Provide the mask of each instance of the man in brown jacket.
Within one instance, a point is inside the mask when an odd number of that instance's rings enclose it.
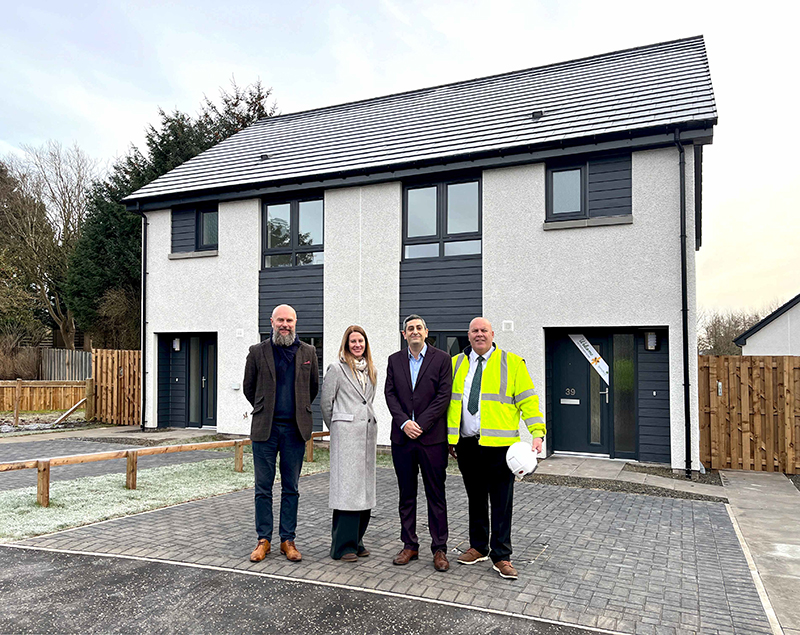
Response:
[[[319,373],[315,347],[299,341],[296,335],[296,313],[290,305],[279,305],[274,309],[271,317],[272,333],[271,338],[251,347],[247,358],[243,383],[244,394],[253,407],[250,437],[252,441],[255,477],[255,517],[258,543],[249,559],[254,562],[262,561],[270,551],[273,528],[273,514],[272,491],[276,470],[277,457],[280,453],[281,497],[279,532],[281,543],[280,550],[290,561],[299,562],[302,558],[294,543],[299,499],[298,485],[306,441],[311,438],[312,428],[311,403],[317,395],[319,384]]]

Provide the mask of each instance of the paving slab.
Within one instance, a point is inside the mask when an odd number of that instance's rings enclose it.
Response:
[[[736,521],[750,551],[778,620],[786,633],[793,631],[800,632],[800,555],[800,493],[784,474],[726,470],[721,472],[723,485]]]
[[[335,581],[355,590],[373,589],[459,605],[487,607],[518,615],[532,616],[629,633],[771,633],[769,624],[725,505],[721,504],[524,482],[516,484],[513,527],[514,563],[521,575],[518,581],[500,579],[487,562],[468,567],[455,563],[458,551],[468,548],[466,498],[461,478],[449,476],[447,494],[452,569],[444,574],[433,569],[421,494],[418,527],[422,545],[420,560],[400,568],[391,564],[392,556],[400,549],[397,486],[392,470],[378,469],[378,500],[364,542],[373,554],[352,564],[329,559],[331,511],[327,508],[328,474],[302,477],[297,543],[304,556],[302,563],[289,563],[275,551],[261,563],[250,563],[248,556],[256,541],[253,526],[253,491],[247,490],[27,540],[16,544],[82,552],[135,555],[185,563],[212,563],[225,569],[266,573],[296,580]]]
[[[22,443],[0,444],[0,463],[33,459],[40,459],[71,455],[139,448],[139,445],[74,440],[69,438],[32,441]],[[51,482],[71,480],[84,477],[111,474],[126,474],[126,459],[113,459],[75,465],[58,466],[51,468],[50,476]],[[232,456],[232,452],[218,452],[205,450],[146,456],[138,457],[138,470],[170,465],[174,465]],[[37,469],[26,469],[0,473],[0,492],[37,485]]]

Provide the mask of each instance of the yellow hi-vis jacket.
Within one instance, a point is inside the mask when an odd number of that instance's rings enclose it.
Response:
[[[533,437],[544,437],[546,430],[544,418],[539,408],[539,400],[523,359],[515,354],[504,351],[495,346],[483,369],[481,380],[480,413],[480,435],[479,444],[485,446],[509,446],[520,440],[519,421],[521,416]],[[451,399],[448,410],[448,443],[454,445],[459,442],[462,411],[462,399],[465,381],[468,373],[470,346],[464,352],[452,357],[453,379]]]

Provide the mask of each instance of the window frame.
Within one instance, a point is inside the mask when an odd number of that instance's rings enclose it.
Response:
[[[575,162],[562,164],[548,165],[546,175],[546,222],[554,222],[572,220],[581,220],[589,218],[588,209],[588,159],[579,163]],[[553,197],[554,193],[553,180],[553,174],[557,172],[563,172],[576,170],[580,170],[580,212],[554,214],[553,209]]]
[[[415,261],[440,258],[462,258],[482,255],[482,180],[481,175],[467,174],[444,180],[428,180],[407,182],[403,184],[402,217],[402,247],[401,260]],[[473,182],[477,184],[478,222],[478,230],[473,232],[449,233],[447,226],[447,206],[448,186]],[[408,237],[409,221],[408,191],[412,190],[436,187],[436,233],[426,236]],[[445,244],[450,243],[461,242],[479,240],[481,247],[480,251],[476,254],[445,255]],[[438,255],[413,258],[406,257],[406,247],[417,245],[427,245],[438,244]]]
[[[218,250],[219,240],[219,209],[218,205],[198,207],[195,210],[195,252],[208,251],[214,251]],[[217,242],[212,244],[206,245],[203,244],[203,236],[204,232],[203,215],[213,213],[215,213],[217,221]]]
[[[299,254],[322,252],[324,255],[325,228],[324,224],[325,214],[324,196],[320,194],[314,194],[286,199],[262,200],[262,225],[261,238],[262,242],[261,269],[286,269],[304,267],[318,267],[323,266],[325,262],[317,264],[297,264],[297,258]],[[314,245],[299,245],[299,231],[300,209],[301,203],[317,201],[322,204],[322,243]],[[269,227],[268,220],[268,207],[273,206],[286,205],[289,204],[289,222],[290,242],[288,246],[275,247],[271,248],[267,247]],[[291,255],[291,265],[272,267],[265,266],[266,257],[279,255]]]

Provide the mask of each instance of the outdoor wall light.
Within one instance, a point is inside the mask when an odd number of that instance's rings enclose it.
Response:
[[[653,351],[657,350],[658,342],[657,333],[650,331],[644,333],[645,350],[649,351]]]
[[[180,350],[180,338],[174,338],[173,341],[172,346],[174,351],[179,352]]]

